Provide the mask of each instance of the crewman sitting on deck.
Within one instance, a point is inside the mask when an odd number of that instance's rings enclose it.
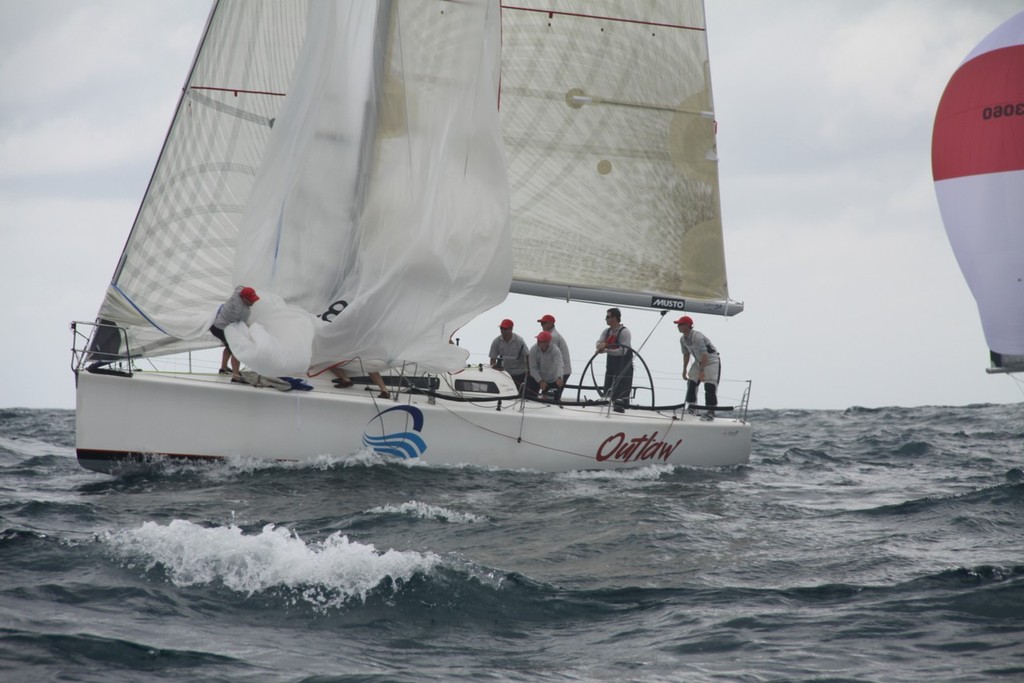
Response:
[[[561,352],[552,342],[551,332],[543,331],[536,336],[537,342],[529,351],[529,373],[526,390],[527,395],[534,397],[543,394],[551,387],[555,388],[553,399],[559,400],[564,384],[562,374],[564,366]]]

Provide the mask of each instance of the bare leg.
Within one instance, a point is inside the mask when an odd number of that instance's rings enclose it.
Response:
[[[378,398],[385,399],[391,398],[389,392],[379,372],[368,373],[369,378],[375,383],[380,391]]]
[[[340,381],[338,384],[339,388],[346,388],[352,386],[352,381],[344,370],[340,367],[333,367],[329,369]]]
[[[227,347],[223,348],[221,361],[220,368],[220,373],[226,373],[227,371],[230,354]]]

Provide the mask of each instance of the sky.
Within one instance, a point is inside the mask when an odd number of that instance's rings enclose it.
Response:
[[[973,46],[999,24],[1024,8],[1024,0],[780,0],[706,0],[709,47],[718,133],[722,206],[730,295],[747,307],[736,317],[693,316],[723,354],[722,403],[735,402],[750,381],[752,409],[838,409],[866,407],[1024,403],[1024,385],[1019,377],[986,374],[988,355],[976,308],[949,246],[937,207],[930,170],[930,141],[934,113],[946,82]],[[74,408],[70,321],[93,319],[123,247],[159,151],[209,10],[206,0],[93,0],[83,4],[66,0],[0,0],[0,285],[5,320],[0,328],[0,407]],[[541,314],[552,313],[569,344],[577,374],[582,369],[603,326],[604,307],[514,296],[465,327],[457,335],[475,363],[484,360],[501,318],[512,318],[523,337],[536,335]],[[681,358],[673,315],[625,309],[623,319],[657,381],[678,382]]]

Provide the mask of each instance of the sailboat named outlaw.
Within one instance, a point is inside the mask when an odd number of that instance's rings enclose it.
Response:
[[[617,306],[733,316],[743,305],[729,298],[722,237],[715,132],[703,8],[701,0],[543,3],[527,0],[506,7],[492,0],[216,1],[150,182],[95,323],[76,323],[77,455],[82,466],[105,473],[143,460],[251,458],[303,461],[366,451],[404,460],[559,471],[651,465],[722,466],[747,462],[752,441],[745,394],[740,405],[696,415],[679,405],[660,405],[650,373],[637,372],[621,411],[605,386],[586,386],[591,365],[559,396],[526,396],[504,370],[467,363],[468,353],[450,342],[456,329],[516,293]],[[220,373],[192,368],[191,353],[219,345],[208,330],[220,303],[241,284],[259,292],[248,324],[228,324],[226,338],[247,369],[243,386]],[[341,367],[359,382],[380,371],[389,392],[338,390],[329,370]]]

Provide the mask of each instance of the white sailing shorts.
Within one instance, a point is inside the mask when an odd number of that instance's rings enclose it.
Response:
[[[710,359],[704,369],[705,378],[703,383],[714,385],[719,384],[720,374],[720,362],[717,357],[713,359]],[[691,363],[687,371],[687,379],[693,381],[699,381],[700,365],[697,361]]]

